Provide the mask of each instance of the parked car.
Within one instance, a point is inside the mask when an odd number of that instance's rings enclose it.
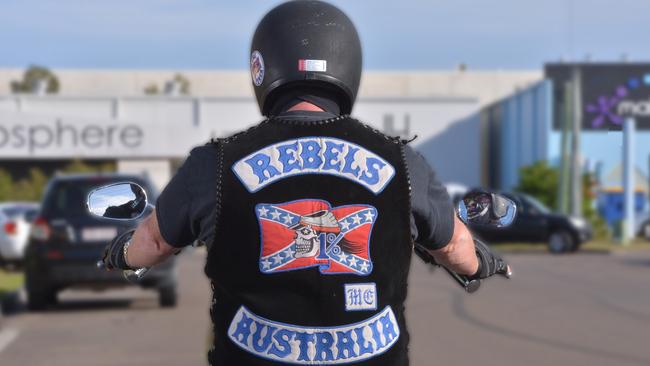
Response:
[[[5,202],[0,205],[0,264],[2,267],[13,266],[20,266],[23,259],[31,224],[39,209],[39,204],[31,202]]]
[[[58,292],[68,287],[85,287],[99,290],[117,286],[133,285],[123,278],[121,271],[111,271],[99,270],[95,265],[101,257],[105,246],[117,235],[136,226],[139,221],[111,221],[94,216],[87,212],[86,203],[88,194],[92,189],[112,183],[128,181],[141,185],[149,194],[149,200],[155,202],[155,192],[149,181],[138,176],[115,174],[109,175],[85,175],[61,176],[53,178],[46,188],[40,214],[33,223],[25,256],[25,272],[29,309],[41,309],[56,302]],[[174,258],[154,268],[137,284],[145,288],[150,288],[158,291],[160,305],[164,307],[175,306],[177,300],[175,270],[175,262]]]
[[[638,236],[644,238],[650,242],[650,212],[647,212],[643,214],[638,214],[636,217],[636,232]]]
[[[546,243],[550,252],[557,253],[573,252],[578,250],[580,245],[592,237],[592,228],[586,219],[554,213],[546,206],[531,196],[519,193],[501,193],[517,204],[517,215],[512,225],[502,228],[495,228],[474,226],[470,227],[475,234],[489,242],[529,242]]]

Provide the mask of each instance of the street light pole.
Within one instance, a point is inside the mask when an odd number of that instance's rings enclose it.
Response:
[[[626,118],[623,133],[623,152],[624,168],[623,172],[624,194],[624,223],[622,240],[623,244],[627,244],[635,237],[635,175],[634,168],[635,164],[634,159],[636,122],[634,118]]]
[[[573,99],[573,115],[571,153],[571,215],[580,217],[583,215],[582,204],[583,173],[581,163],[580,143],[582,118],[582,102],[581,79],[581,71],[578,65],[574,65],[572,75],[573,91],[572,95]]]

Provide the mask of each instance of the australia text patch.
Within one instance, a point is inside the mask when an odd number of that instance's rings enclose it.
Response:
[[[345,305],[346,311],[375,310],[377,309],[377,300],[376,283],[358,283],[354,284],[346,284],[344,288],[346,305]]]
[[[286,324],[265,319],[251,312],[244,307],[240,307],[229,326],[228,335],[231,341],[244,350],[256,356],[280,362],[306,365],[321,364],[341,364],[364,361],[379,355],[391,348],[397,341],[400,335],[400,331],[394,314],[391,308],[387,307],[379,313],[359,323],[330,327],[310,327]]]
[[[327,174],[349,179],[363,186],[374,193],[379,194],[391,180],[395,173],[394,167],[374,153],[360,146],[344,140],[326,137],[306,137],[274,144],[263,148],[243,158],[233,165],[232,169],[244,186],[251,192],[255,192],[272,183],[282,179],[301,174]]]
[[[370,258],[370,235],[378,214],[376,208],[368,205],[349,205],[332,208],[327,201],[312,199],[306,199],[297,201],[275,204],[257,204],[255,210],[260,225],[261,239],[260,269],[262,273],[270,273],[304,269],[317,266],[322,274],[348,274],[367,275],[371,273],[373,264]]]

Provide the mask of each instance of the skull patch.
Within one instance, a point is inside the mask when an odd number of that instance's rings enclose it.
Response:
[[[310,225],[295,230],[296,236],[295,240],[296,246],[294,257],[297,258],[312,257],[316,255],[318,251],[318,246],[317,242],[318,234]]]

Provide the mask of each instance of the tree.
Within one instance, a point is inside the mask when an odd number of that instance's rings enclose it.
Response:
[[[172,81],[176,82],[180,84],[180,93],[184,95],[189,95],[190,93],[190,82],[188,78],[183,75],[179,73],[176,73],[173,78]]]
[[[557,208],[557,195],[559,180],[559,172],[557,168],[552,167],[545,161],[540,161],[528,166],[524,167],[520,169],[520,180],[518,185],[515,189],[516,191],[528,194],[536,198],[549,207],[553,208]]]
[[[152,84],[148,84],[143,90],[146,95],[156,95],[160,93],[158,86],[154,83],[150,83]]]
[[[64,167],[62,171],[69,174],[76,173],[103,173],[101,172],[109,173],[115,171],[115,164],[111,163],[106,163],[99,165],[93,165],[85,163],[78,159],[75,159],[69,164]]]
[[[30,167],[28,177],[15,181],[11,175],[5,170],[0,168],[0,201],[41,201],[44,189],[50,178],[39,167]],[[90,165],[79,160],[75,160],[63,168],[63,173],[91,173],[114,172],[116,167],[114,163],[109,162],[100,164]]]
[[[21,179],[20,181],[16,182],[13,186],[14,189],[11,196],[11,200],[18,201],[38,201],[40,197],[37,197],[37,192],[38,190],[32,182],[28,179]]]
[[[33,195],[34,201],[40,201],[42,197],[44,188],[49,180],[49,177],[40,169],[35,167],[30,169],[29,174],[30,178],[29,178],[33,188]]]
[[[11,175],[5,170],[0,168],[0,201],[5,201],[10,200],[13,192],[13,181]]]
[[[589,173],[585,173],[583,176],[583,196],[582,205],[583,203],[582,211],[583,215],[592,225],[594,239],[609,239],[611,234],[607,223],[594,207],[594,200],[596,196],[594,191],[595,183],[595,178],[593,174]]]
[[[56,93],[59,91],[60,85],[58,78],[47,68],[42,66],[32,65],[24,72],[22,81],[11,81],[11,89],[13,93],[28,93],[33,92],[35,84],[41,80],[45,80],[47,84],[46,91],[48,93]]]
[[[172,94],[172,90],[174,91],[174,95],[177,92],[182,95],[190,95],[190,83],[189,79],[180,73],[176,73],[170,81],[164,84],[164,93],[168,94]],[[158,95],[162,92],[158,85],[154,83],[149,83],[142,91],[147,95]],[[176,84],[178,85],[178,90],[174,89]]]

